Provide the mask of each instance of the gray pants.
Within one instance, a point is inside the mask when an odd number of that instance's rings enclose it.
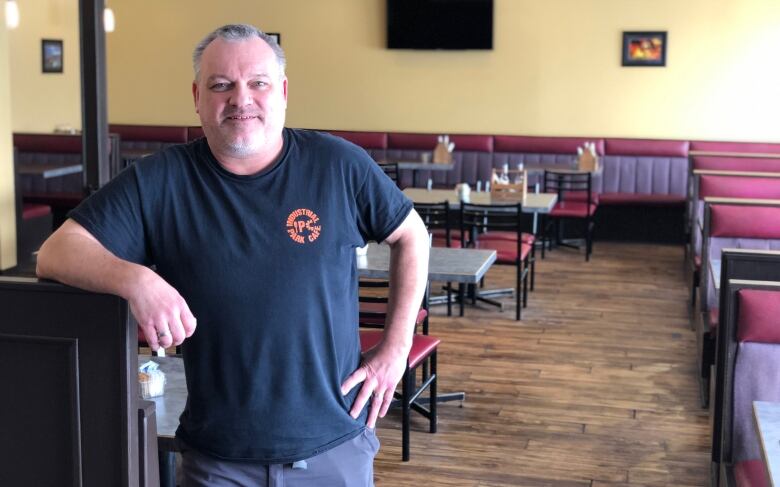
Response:
[[[379,449],[379,443],[374,430],[366,428],[362,433],[338,446],[320,454],[295,464],[260,465],[249,462],[235,462],[218,459],[208,456],[182,445],[182,459],[183,487],[324,487],[373,487],[373,460]]]

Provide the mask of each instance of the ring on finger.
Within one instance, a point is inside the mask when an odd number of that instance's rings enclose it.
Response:
[[[160,339],[164,337],[169,336],[170,334],[168,330],[161,330],[157,332],[157,336],[159,340]]]

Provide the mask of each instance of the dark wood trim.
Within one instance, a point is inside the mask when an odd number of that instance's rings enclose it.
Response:
[[[107,100],[105,36],[103,21],[104,0],[79,0],[81,59],[82,139],[82,149],[84,168],[84,189],[86,194],[96,191],[110,179]]]

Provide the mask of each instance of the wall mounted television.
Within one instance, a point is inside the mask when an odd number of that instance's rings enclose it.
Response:
[[[489,50],[493,48],[493,0],[387,0],[387,46],[391,49],[440,49],[444,50],[477,49]]]

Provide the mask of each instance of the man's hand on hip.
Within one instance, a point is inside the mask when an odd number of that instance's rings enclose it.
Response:
[[[395,389],[405,370],[409,351],[404,352],[381,343],[364,354],[360,367],[347,378],[341,387],[341,391],[344,396],[357,385],[363,383],[350,412],[351,417],[356,419],[370,398],[371,404],[367,424],[369,428],[374,428],[378,417],[384,417],[392,402]]]

